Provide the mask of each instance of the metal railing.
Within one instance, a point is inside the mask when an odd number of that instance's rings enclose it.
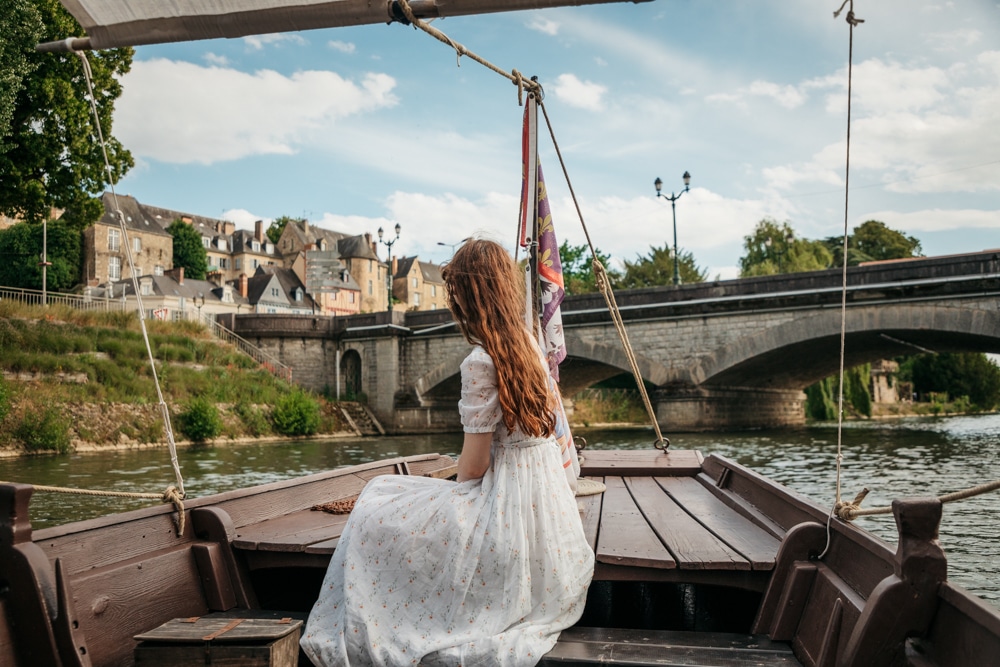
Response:
[[[52,305],[60,305],[79,310],[90,310],[123,312],[128,311],[138,312],[136,308],[121,298],[111,298],[53,292],[11,287],[0,287],[0,301],[7,300],[31,306]],[[216,338],[233,346],[251,358],[277,377],[288,382],[292,382],[292,368],[282,363],[274,356],[268,353],[216,322],[210,313],[200,313],[194,318],[207,327]],[[151,315],[153,309],[147,309],[147,315]]]

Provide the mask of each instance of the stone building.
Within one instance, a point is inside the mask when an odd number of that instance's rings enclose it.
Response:
[[[286,225],[278,242],[278,250],[286,259],[286,266],[290,266],[297,258],[300,252],[315,251],[326,252],[336,250],[357,288],[358,312],[375,312],[387,309],[388,291],[388,265],[378,259],[370,234],[350,235],[317,227],[304,220],[291,220]]]
[[[120,222],[115,213],[114,199],[109,192],[102,195],[105,213],[99,220],[83,231],[83,256],[81,281],[84,285],[93,286],[131,278],[126,247],[130,248],[137,275],[162,275],[173,266],[173,239],[160,223],[134,197],[118,195],[117,200],[125,221],[126,235],[122,233]]]
[[[440,266],[428,262],[424,262],[414,257],[393,258],[393,294],[397,302],[393,309],[406,311],[433,310],[447,307],[447,302],[444,281],[441,274]]]

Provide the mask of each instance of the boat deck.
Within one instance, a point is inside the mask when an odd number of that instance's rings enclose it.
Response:
[[[701,477],[702,461],[699,452],[642,450],[622,452],[587,451],[581,474],[606,484],[607,492],[577,499],[587,536],[597,558],[595,580],[616,580],[726,583],[754,590],[764,590],[779,544],[778,533],[734,503],[716,483]],[[245,555],[251,570],[293,563],[325,567],[338,542],[349,515],[305,509],[238,528],[231,545]],[[438,477],[452,472],[445,468],[431,473]]]

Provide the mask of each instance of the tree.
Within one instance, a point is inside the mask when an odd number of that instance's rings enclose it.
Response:
[[[832,255],[823,242],[796,238],[794,231],[787,222],[779,223],[773,219],[765,218],[759,222],[751,235],[744,238],[745,255],[739,259],[741,277],[746,277],[820,270],[828,268],[832,262]]]
[[[912,381],[914,390],[919,393],[940,392],[947,393],[952,400],[965,396],[976,407],[983,410],[990,410],[1000,404],[1000,368],[982,353],[941,353],[918,355],[907,358],[900,365],[899,379]]]
[[[41,225],[20,223],[0,232],[0,284],[38,290],[42,289],[42,273],[39,265],[43,244],[43,229]],[[81,232],[75,227],[59,219],[47,222],[46,257],[51,264],[46,271],[46,288],[56,290],[69,290],[78,284],[81,273]]]
[[[301,223],[305,220],[301,218],[293,218],[289,216],[280,216],[272,221],[266,231],[267,237],[276,245],[288,222]]]
[[[673,252],[668,243],[661,248],[652,246],[648,256],[638,256],[635,262],[624,261],[625,270],[615,286],[626,289],[668,285],[673,284],[674,263]],[[688,251],[679,251],[679,272],[682,284],[705,282],[707,275],[706,270],[698,267],[692,253]]]
[[[207,253],[203,245],[201,234],[189,224],[179,219],[173,221],[165,230],[173,236],[173,259],[175,267],[185,267],[185,277],[198,280],[205,279],[208,266],[207,259]]]
[[[83,33],[82,28],[57,0],[0,0],[0,27],[4,36],[0,48],[0,133],[5,134],[0,141],[0,213],[30,222],[40,222],[49,216],[52,207],[66,209],[65,220],[82,228],[100,217],[103,211],[100,201],[91,195],[101,192],[109,181],[100,145],[94,138],[90,105],[80,59],[74,54],[35,53],[36,42],[60,40]],[[113,106],[121,93],[120,77],[129,71],[133,52],[130,47],[88,53],[102,131],[108,145],[108,155],[115,181],[119,180],[133,164],[131,155],[111,134]]]
[[[560,258],[563,274],[565,290],[567,294],[582,294],[598,292],[595,276],[592,265],[593,258],[588,245],[571,246],[565,240],[559,247]],[[601,252],[598,248],[594,250],[597,258],[605,268],[612,283],[619,279],[622,275],[609,266],[610,256]]]
[[[854,228],[852,235],[848,235],[848,265],[853,266],[862,262],[901,259],[921,256],[921,244],[919,240],[890,228],[880,221],[869,220]],[[843,236],[827,238],[824,243],[832,253],[835,266],[842,266],[843,244]]]

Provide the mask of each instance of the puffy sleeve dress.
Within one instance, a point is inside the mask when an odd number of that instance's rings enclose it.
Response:
[[[359,497],[341,537],[300,643],[313,663],[324,666],[357,665],[397,666],[424,665],[531,667],[554,645],[560,632],[581,618],[595,558],[584,536],[576,502],[564,472],[560,448],[555,438],[530,438],[504,427],[496,386],[496,371],[489,354],[477,346],[462,364],[462,395],[459,408],[465,432],[492,432],[491,463],[483,478],[460,483],[427,478],[390,475],[372,479]]]

